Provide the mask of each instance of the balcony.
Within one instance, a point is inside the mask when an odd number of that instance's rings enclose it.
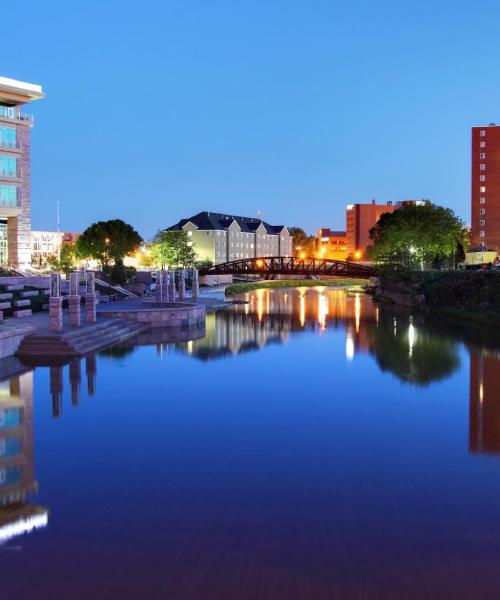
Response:
[[[18,112],[17,107],[0,106],[0,118],[5,118],[10,119],[15,121],[26,122],[30,125],[34,125],[34,119],[33,115]]]

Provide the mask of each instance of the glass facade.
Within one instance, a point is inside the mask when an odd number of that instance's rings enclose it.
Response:
[[[0,156],[0,175],[5,176],[13,176],[13,177],[17,176],[17,158],[13,157],[5,156]]]
[[[5,184],[0,184],[0,206],[15,207],[17,206],[17,186]]]
[[[0,125],[0,146],[14,148],[16,147],[17,139],[17,132],[15,127],[11,127]]]

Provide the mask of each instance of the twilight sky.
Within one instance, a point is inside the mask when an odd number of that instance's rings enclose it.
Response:
[[[2,29],[3,59],[0,63],[0,75],[42,84],[48,97],[30,106],[37,119],[32,146],[32,173],[33,229],[56,229],[56,200],[60,201],[62,230],[79,232],[95,220],[120,217],[132,224],[146,237],[184,217],[206,210],[253,216],[260,210],[266,220],[276,224],[300,225],[313,233],[318,227],[345,228],[345,204],[427,197],[454,209],[464,220],[469,220],[470,126],[500,121],[500,4],[496,1],[390,1],[340,2],[336,0],[93,0],[78,2],[28,0],[20,5],[19,18],[9,19]]]

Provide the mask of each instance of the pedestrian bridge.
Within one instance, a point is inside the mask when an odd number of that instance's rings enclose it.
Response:
[[[270,279],[276,275],[290,275],[313,276],[369,278],[374,276],[374,269],[370,266],[354,262],[313,258],[279,257],[256,257],[221,263],[199,271],[199,275],[243,275],[247,274],[260,275]]]

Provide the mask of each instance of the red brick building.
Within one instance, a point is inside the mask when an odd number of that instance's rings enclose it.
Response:
[[[472,185],[471,195],[472,203],[471,209],[472,225],[472,248],[490,249],[500,253],[500,126],[491,125],[472,128],[472,175],[471,179]]]
[[[345,260],[347,256],[346,233],[345,231],[333,231],[328,228],[322,228],[318,230],[316,238],[316,247],[319,257],[327,259],[341,260]]]
[[[384,204],[377,204],[374,199],[370,204],[356,204],[348,205],[346,211],[347,249],[348,254],[357,259],[362,258],[371,242],[369,235],[370,230],[375,226],[377,222],[384,213],[393,212],[395,208],[391,201]]]

